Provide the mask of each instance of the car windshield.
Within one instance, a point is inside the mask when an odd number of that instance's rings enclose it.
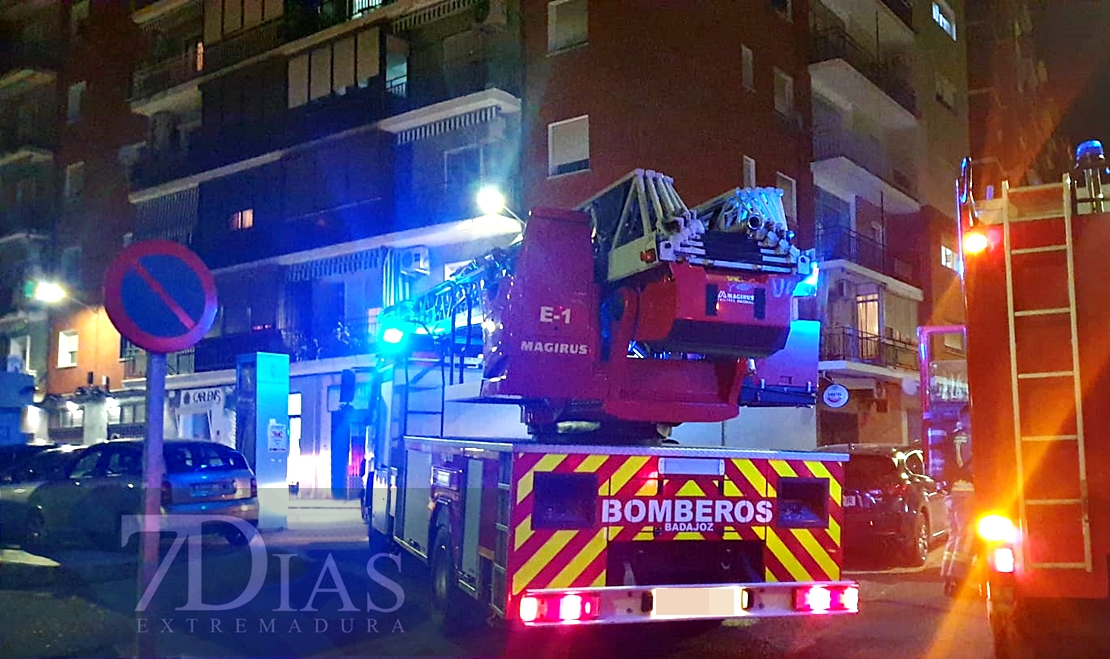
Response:
[[[888,457],[879,455],[852,455],[845,468],[846,486],[851,489],[864,489],[887,484],[897,479],[897,469],[892,459]]]
[[[3,482],[17,483],[39,480],[47,480],[64,478],[67,466],[80,455],[79,451],[48,450],[37,454],[29,459],[5,472]]]
[[[225,471],[247,469],[247,464],[243,456],[237,452],[222,445],[211,443],[199,443],[195,444],[166,444],[164,449],[167,469],[170,473],[186,473],[204,471]]]

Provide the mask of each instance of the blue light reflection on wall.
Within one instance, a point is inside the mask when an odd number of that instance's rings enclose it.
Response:
[[[811,274],[808,277],[797,284],[793,293],[794,297],[804,297],[816,295],[819,277],[819,269],[817,265],[813,265]]]

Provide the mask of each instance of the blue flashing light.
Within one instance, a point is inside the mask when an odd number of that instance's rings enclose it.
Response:
[[[381,335],[381,340],[387,344],[396,345],[401,343],[404,338],[404,333],[401,329],[394,327],[389,327],[384,330]]]
[[[804,297],[816,295],[819,278],[819,269],[817,265],[812,265],[811,273],[803,280],[796,285],[793,295],[796,297]]]
[[[1091,155],[1096,158],[1104,156],[1103,147],[1100,141],[1096,140],[1089,140],[1079,145],[1076,149],[1076,161],[1087,155]]]

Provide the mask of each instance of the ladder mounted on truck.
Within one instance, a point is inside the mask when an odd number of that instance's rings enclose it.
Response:
[[[1087,455],[1077,306],[1075,233],[1070,176],[1065,175],[1062,183],[1013,188],[1003,181],[1000,198],[976,203],[967,199],[979,228],[1002,251],[1005,273],[1008,347],[1009,395],[1012,405],[1017,511],[1023,525],[1050,519],[1058,533],[1082,537],[1082,556],[1060,554],[1044,542],[1035,557],[1026,557],[1028,568],[1093,570]],[[1030,484],[1044,460],[1051,460],[1055,494]],[[1057,412],[1045,419],[1043,400],[1052,399]],[[1062,280],[1064,291],[1054,285]],[[1080,528],[1063,529],[1073,523]]]

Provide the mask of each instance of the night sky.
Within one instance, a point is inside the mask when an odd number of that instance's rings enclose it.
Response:
[[[1039,5],[1034,16],[1036,39],[1042,55],[1049,67],[1049,88],[1067,110],[1062,127],[1063,135],[1073,144],[1090,139],[1098,139],[1110,146],[1110,0],[1041,0],[1030,4]]]

